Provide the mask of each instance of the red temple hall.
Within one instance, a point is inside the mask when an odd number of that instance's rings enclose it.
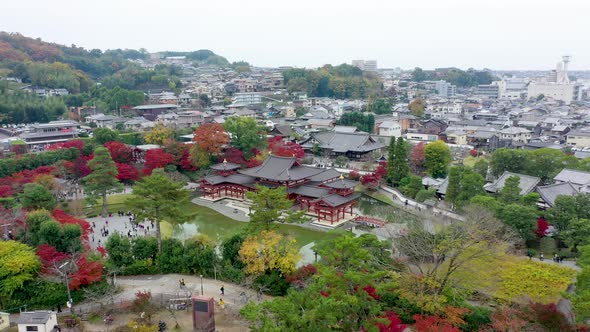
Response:
[[[270,155],[261,166],[241,170],[238,164],[224,162],[211,167],[217,174],[205,177],[201,182],[201,186],[204,198],[214,200],[230,198],[244,201],[246,192],[256,190],[256,185],[271,187],[285,186],[290,199],[298,203],[299,208],[316,217],[319,222],[334,224],[353,216],[353,208],[361,194],[355,192],[354,188],[358,185],[357,181],[347,180],[336,170],[330,169],[302,166],[295,157],[282,157]]]

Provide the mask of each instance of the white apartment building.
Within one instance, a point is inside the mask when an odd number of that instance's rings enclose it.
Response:
[[[242,105],[247,105],[258,104],[262,103],[262,98],[261,94],[252,92],[244,92],[242,93],[235,93],[232,100],[234,105],[235,104]]]
[[[378,130],[378,135],[381,136],[394,137],[396,138],[401,136],[402,135],[400,122],[395,121],[384,121],[379,125]]]

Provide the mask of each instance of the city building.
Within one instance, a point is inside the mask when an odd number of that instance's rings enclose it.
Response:
[[[456,93],[456,86],[449,83],[443,80],[439,80],[441,81],[436,81],[435,86],[436,91],[438,96],[443,98],[450,97],[454,96]]]
[[[20,138],[25,141],[28,146],[39,144],[47,144],[63,142],[77,137],[77,131],[78,123],[71,121],[53,121],[43,124],[37,124],[30,126],[26,132],[20,134]]]
[[[498,85],[493,83],[492,84],[482,85],[478,85],[474,93],[477,96],[484,98],[498,98],[500,94],[500,89]]]
[[[356,67],[364,71],[368,71],[375,72],[378,70],[377,61],[375,60],[352,60],[351,64]]]
[[[203,191],[203,198],[214,200],[229,198],[239,200],[244,200],[246,191],[255,191],[258,184],[273,187],[284,186],[287,190],[288,197],[298,203],[300,209],[317,218],[316,222],[333,226],[338,225],[354,216],[353,208],[361,194],[354,191],[359,182],[344,179],[338,171],[331,169],[302,166],[295,157],[282,157],[269,155],[262,165],[256,167],[240,170],[240,165],[225,162],[210,167],[217,173],[206,177],[201,180],[201,187]]]
[[[569,104],[573,101],[581,100],[582,96],[582,85],[570,82],[567,70],[571,57],[567,56],[563,56],[563,61],[558,63],[555,70],[554,70],[546,77],[532,82],[528,85],[527,96],[528,99],[534,99],[543,96]]]

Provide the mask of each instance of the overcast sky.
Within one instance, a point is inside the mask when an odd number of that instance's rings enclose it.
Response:
[[[431,68],[448,66],[501,69],[551,69],[566,53],[573,56],[570,68],[590,70],[590,0],[365,0],[359,1],[337,0],[118,0],[0,0],[0,29],[67,45],[74,44],[87,48],[145,48],[149,51],[209,49],[233,61],[244,60],[258,66],[282,66],[316,67],[326,63],[337,64],[357,59],[376,59],[380,67]]]

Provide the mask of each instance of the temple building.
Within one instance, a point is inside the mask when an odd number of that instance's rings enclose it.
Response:
[[[202,179],[201,186],[203,193],[203,198],[213,200],[228,198],[239,200],[245,200],[245,192],[256,190],[256,185],[260,185],[275,188],[279,186],[285,186],[289,198],[297,203],[298,207],[317,218],[317,222],[332,225],[338,224],[350,219],[354,216],[353,209],[360,195],[353,190],[359,182],[345,179],[337,170],[302,166],[295,157],[282,157],[271,155],[259,166],[241,170],[239,165],[225,162],[210,167],[217,172]]]

